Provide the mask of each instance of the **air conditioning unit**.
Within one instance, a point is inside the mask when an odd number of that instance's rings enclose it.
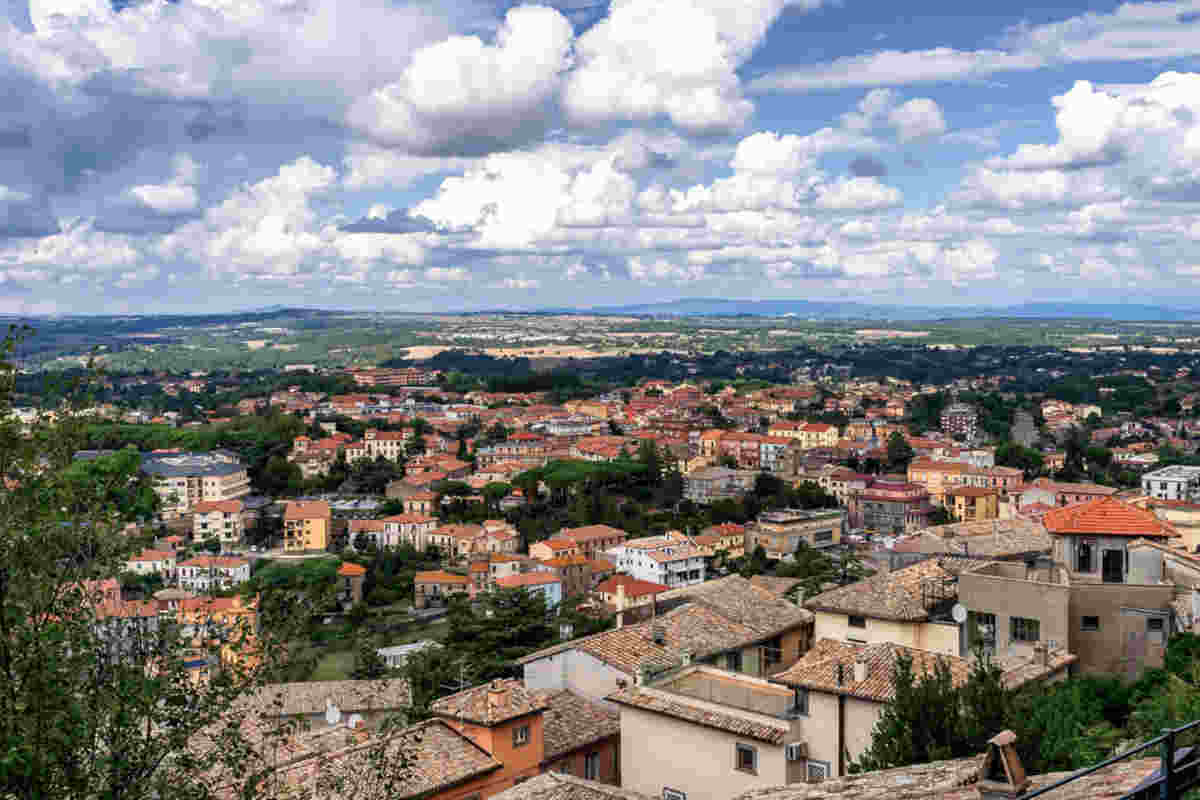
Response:
[[[798,742],[785,745],[785,750],[786,760],[792,762],[805,760],[807,756],[807,747],[805,742]]]

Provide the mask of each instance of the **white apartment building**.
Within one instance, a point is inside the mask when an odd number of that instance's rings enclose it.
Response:
[[[250,576],[250,563],[247,559],[231,557],[207,556],[200,556],[179,564],[177,568],[179,587],[185,590],[200,593],[205,593],[213,589],[227,589],[249,580]]]
[[[244,532],[244,504],[239,500],[209,501],[205,500],[196,504],[193,509],[193,538],[199,542],[211,538],[218,538],[223,544],[241,542]]]
[[[627,574],[637,579],[676,588],[702,583],[706,580],[703,552],[688,540],[662,536],[633,539],[606,551],[613,559],[618,572]]]
[[[211,452],[191,453],[152,453],[143,455],[141,470],[152,477],[155,491],[162,501],[162,515],[166,518],[176,518],[192,511],[196,504],[203,501],[220,501],[233,500],[249,494],[251,489],[247,470],[235,453],[223,450],[216,450]]]
[[[140,553],[129,558],[126,563],[126,570],[138,574],[159,574],[169,578],[174,574],[176,566],[175,554],[171,551],[145,549]]]
[[[1141,479],[1142,488],[1146,495],[1158,499],[1192,501],[1200,496],[1200,467],[1177,465],[1172,465],[1144,474]]]

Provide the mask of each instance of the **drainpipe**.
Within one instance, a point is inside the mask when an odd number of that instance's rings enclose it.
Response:
[[[838,698],[837,742],[838,747],[836,760],[838,777],[846,775],[844,760],[845,746],[845,735],[844,735],[845,723],[846,696],[839,693]]]

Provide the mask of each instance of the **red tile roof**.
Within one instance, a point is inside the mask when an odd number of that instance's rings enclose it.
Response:
[[[467,576],[455,574],[440,570],[432,571],[420,571],[415,574],[414,579],[414,583],[431,583],[468,585],[469,579]]]
[[[667,586],[647,581],[640,580],[624,574],[613,576],[596,587],[597,592],[603,594],[616,594],[618,586],[624,585],[625,596],[632,598],[659,594],[668,590]]]
[[[1056,509],[1045,514],[1041,520],[1049,533],[1062,535],[1083,534],[1100,534],[1116,536],[1145,537],[1171,537],[1177,535],[1173,527],[1151,513],[1109,496]]]
[[[549,573],[539,572],[531,572],[501,577],[496,580],[497,585],[506,588],[511,588],[555,584],[560,583],[560,579],[556,576]]]
[[[216,511],[230,513],[240,513],[244,508],[244,504],[239,500],[227,500],[223,501],[203,501],[195,504],[193,508],[195,513],[208,513]]]
[[[337,574],[346,577],[356,577],[365,576],[367,569],[357,564],[350,562],[344,562],[338,569]]]

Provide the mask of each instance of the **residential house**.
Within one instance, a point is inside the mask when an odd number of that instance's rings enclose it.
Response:
[[[693,540],[701,549],[707,557],[712,557],[722,551],[727,558],[739,558],[744,555],[746,526],[734,523],[725,523],[717,525],[712,525],[705,528]]]
[[[591,573],[591,559],[581,556],[566,556],[537,562],[534,566],[535,571],[553,576],[559,580],[563,597],[568,599],[585,595],[590,591],[592,586]]]
[[[606,525],[599,524],[573,528],[562,528],[551,540],[567,540],[573,542],[577,545],[576,553],[588,559],[594,559],[614,547],[618,546],[626,541],[628,535],[625,531]]]
[[[438,570],[417,572],[414,577],[414,608],[423,609],[430,606],[444,606],[450,597],[460,594],[465,594],[469,592],[469,576]]]
[[[864,530],[879,533],[894,534],[927,528],[932,509],[929,492],[921,485],[898,478],[885,477],[881,478],[870,477],[865,481],[862,489],[850,491],[848,501],[848,513],[860,519]]]
[[[177,584],[184,590],[196,592],[205,592],[228,589],[248,581],[250,577],[250,562],[246,559],[238,557],[228,557],[204,555],[179,563],[177,567]]]
[[[997,490],[993,489],[964,486],[951,489],[946,492],[947,508],[953,515],[956,520],[966,522],[975,522],[991,520],[999,518],[999,494]]]
[[[809,450],[824,447],[834,447],[840,438],[839,429],[833,425],[822,423],[806,423],[800,429],[800,440],[802,449]]]
[[[822,548],[835,546],[841,543],[846,513],[841,509],[817,510],[785,509],[760,513],[755,522],[745,528],[745,552],[752,552],[758,547],[763,547],[768,558],[777,560],[793,555],[803,542],[811,547]]]
[[[856,645],[833,639],[819,639],[813,649],[795,664],[770,678],[772,682],[790,690],[786,708],[792,717],[791,737],[806,744],[804,755],[807,780],[819,780],[847,774],[849,763],[858,759],[870,745],[875,725],[895,695],[894,668],[899,657],[909,658],[915,676],[930,674],[940,663],[947,667],[954,685],[965,684],[971,672],[971,662],[966,658],[885,642],[868,645]],[[1064,679],[1076,658],[1064,649],[1048,650],[1043,646],[1034,656],[999,660],[1005,686],[1013,689],[1034,681],[1055,681]],[[625,775],[631,768],[625,764]]]
[[[605,610],[610,611],[616,615],[618,628],[628,623],[654,616],[656,612],[656,598],[670,589],[664,585],[640,580],[624,574],[616,574],[601,583],[593,590],[595,596],[604,606]]]
[[[722,499],[737,499],[752,491],[758,472],[752,469],[735,469],[719,466],[696,469],[684,475],[684,496],[694,502],[707,504]]]
[[[332,533],[332,509],[327,501],[291,501],[286,504],[284,516],[284,551],[310,551],[327,549]]]
[[[1147,496],[1161,500],[1194,501],[1200,498],[1200,467],[1177,465],[1173,465],[1144,474],[1141,479],[1142,490]]]
[[[568,775],[615,786],[621,785],[620,717],[617,712],[568,689],[539,693],[547,705],[543,718],[544,753],[540,766],[542,770],[559,775]]]
[[[126,570],[138,574],[158,574],[166,578],[173,577],[176,567],[175,551],[165,550],[144,549],[139,553],[132,556],[126,561]]]
[[[675,587],[702,583],[705,579],[706,568],[704,556],[698,548],[683,537],[654,536],[629,540],[608,551],[618,570],[641,580]]]
[[[1053,481],[1047,478],[1037,478],[1029,485],[1055,494],[1056,504],[1062,506],[1090,501],[1100,498],[1113,497],[1119,490],[1115,487],[1110,487],[1092,483],[1070,483]],[[1021,505],[1025,505],[1023,497]]]
[[[437,529],[439,522],[436,518],[423,513],[415,512],[407,512],[403,514],[386,517],[381,520],[384,526],[385,538],[385,545],[393,547],[408,545],[422,552],[430,542],[429,536]]]
[[[561,603],[564,597],[564,589],[562,580],[555,574],[539,571],[525,572],[495,579],[494,584],[499,589],[522,589],[531,594],[540,594],[545,602],[545,607],[549,610],[556,609]]]
[[[362,551],[373,547],[378,550],[382,550],[387,544],[386,524],[383,520],[367,519],[350,519],[347,526],[349,546],[358,551]]]
[[[544,561],[556,558],[576,556],[580,554],[580,545],[570,538],[552,538],[540,542],[536,542],[530,545],[529,550],[530,557]]]
[[[237,543],[243,539],[245,522],[244,518],[245,504],[240,500],[226,500],[222,501],[200,501],[193,506],[193,538],[199,542],[211,538],[217,538],[224,544]]]
[[[949,613],[957,598],[957,577],[963,571],[987,563],[977,559],[944,557],[925,560],[903,569],[877,574],[863,580],[823,592],[805,600],[804,606],[815,614],[814,634],[817,639],[833,639],[854,644],[870,644],[889,642],[908,647],[957,656],[962,652],[960,628]]]
[[[348,609],[363,601],[363,588],[367,571],[365,567],[352,562],[342,562],[337,571],[337,578],[338,586],[337,599],[343,603],[343,607]]]

